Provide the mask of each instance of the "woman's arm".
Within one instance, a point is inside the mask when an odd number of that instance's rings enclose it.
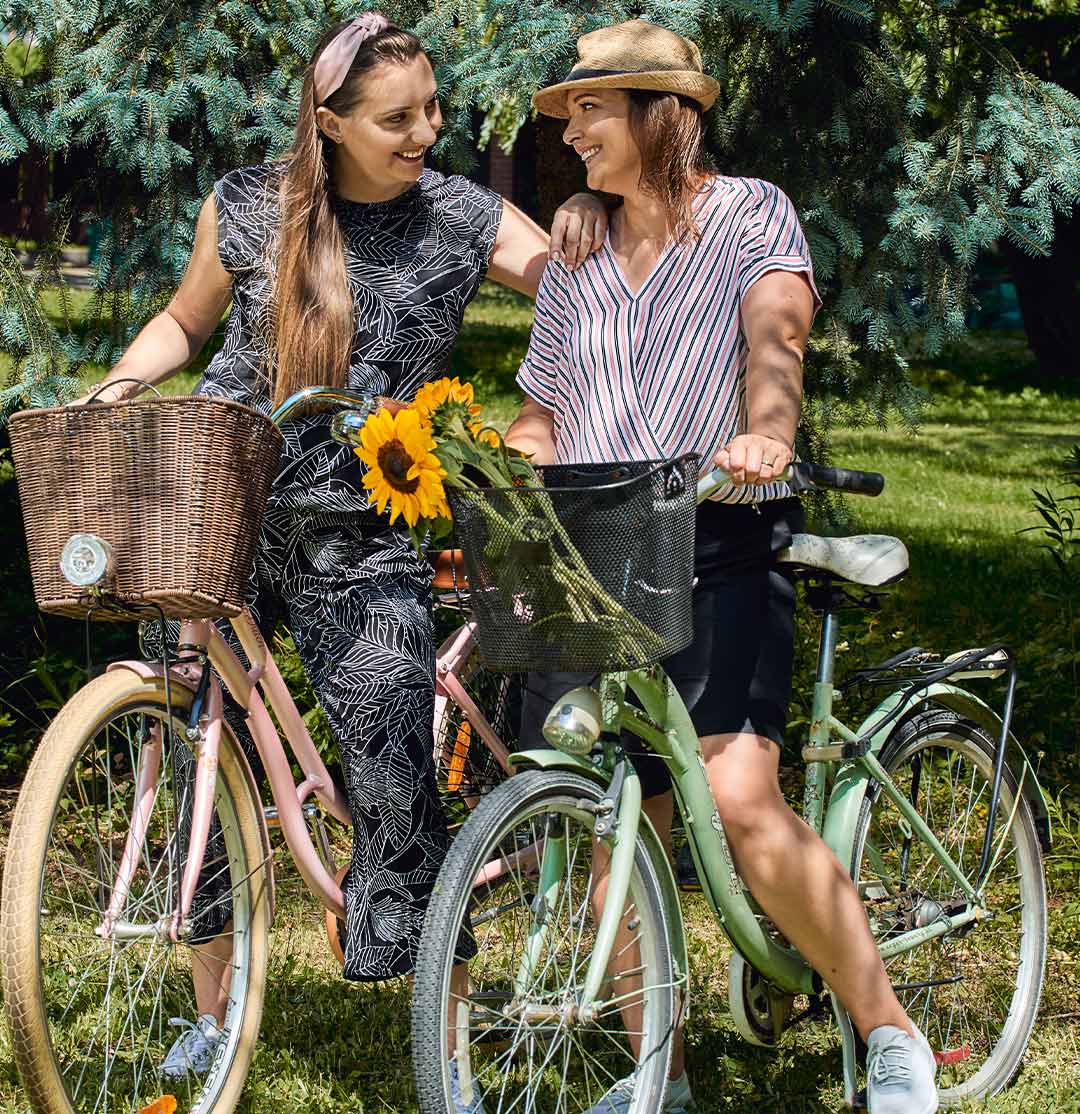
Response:
[[[541,465],[555,463],[554,416],[553,412],[531,398],[526,397],[519,412],[518,416],[508,429],[505,439],[506,444],[530,456],[534,465]]]
[[[548,257],[549,237],[532,219],[510,202],[504,199],[503,210],[488,270],[488,278],[534,298]]]
[[[154,317],[137,335],[121,359],[107,374],[99,385],[106,387],[97,396],[97,401],[114,401],[136,395],[143,389],[137,383],[117,383],[118,378],[135,377],[149,384],[160,383],[189,364],[199,352],[215,329],[231,299],[232,277],[221,264],[217,244],[217,210],[212,193],[204,202],[198,218],[194,248],[180,286],[166,309]]]
[[[568,199],[556,212],[550,239],[540,227],[518,208],[504,199],[502,217],[487,275],[494,281],[535,298],[540,277],[549,258],[562,259],[572,271],[603,244],[607,229],[607,210],[600,201],[588,193],[578,193]]]
[[[765,274],[750,287],[741,303],[742,324],[749,346],[746,384],[748,417],[747,432],[737,436],[715,456],[714,463],[729,473],[735,484],[769,483],[785,470],[793,458],[794,439],[801,412],[803,358],[814,314],[814,299],[809,284],[801,273],[778,270]]]

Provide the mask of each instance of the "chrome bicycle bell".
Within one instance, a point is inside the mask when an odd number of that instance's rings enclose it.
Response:
[[[113,566],[113,551],[108,542],[94,534],[86,533],[78,533],[71,536],[63,547],[59,563],[62,574],[75,587],[87,587],[98,583],[107,577],[111,577]]]
[[[577,687],[561,697],[545,718],[543,729],[544,738],[553,746],[567,753],[580,756],[589,754],[599,737],[601,731],[602,713],[600,698],[596,692],[587,687]]]

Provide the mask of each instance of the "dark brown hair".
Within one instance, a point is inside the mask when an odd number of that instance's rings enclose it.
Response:
[[[702,112],[696,101],[683,95],[630,89],[628,121],[631,137],[639,150],[642,166],[638,185],[641,190],[659,199],[666,209],[675,242],[679,244],[696,240],[701,234],[693,218],[692,201],[702,184],[702,180],[713,168],[706,149]]]
[[[302,387],[319,384],[346,387],[354,334],[354,307],[347,280],[342,232],[330,200],[330,176],[334,143],[317,128],[313,87],[315,65],[322,51],[349,22],[343,22],[330,29],[320,41],[305,71],[295,138],[280,185],[280,229],[276,245],[273,287],[274,334],[271,340],[270,388],[276,405]],[[392,25],[361,45],[341,86],[323,103],[339,116],[347,116],[362,99],[364,76],[384,61],[405,64],[424,51],[418,37]]]

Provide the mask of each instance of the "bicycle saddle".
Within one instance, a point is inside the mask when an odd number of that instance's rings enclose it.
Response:
[[[891,536],[872,534],[835,538],[799,533],[793,536],[790,546],[779,553],[778,559],[781,563],[820,570],[854,583],[869,587],[886,585],[902,578],[910,567],[907,549],[900,540]]]

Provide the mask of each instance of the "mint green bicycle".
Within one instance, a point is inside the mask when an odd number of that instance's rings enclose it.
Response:
[[[414,1068],[422,1114],[466,1109],[493,1114],[572,1114],[590,1109],[618,1079],[634,1079],[629,1114],[656,1114],[664,1100],[673,1032],[688,1010],[690,977],[680,898],[666,853],[642,809],[639,781],[619,741],[630,732],[664,759],[706,900],[734,947],[729,966],[729,1000],[737,1030],[752,1043],[771,1048],[800,1017],[832,1011],[840,1028],[846,1102],[859,1102],[860,1053],[850,1020],[817,974],[770,923],[738,877],[710,791],[693,723],[672,683],[658,665],[618,670],[610,652],[595,662],[597,684],[572,690],[549,711],[543,731],[555,748],[514,754],[515,774],[481,801],[454,841],[430,904],[418,958],[412,1013]],[[903,543],[883,535],[830,539],[800,534],[781,557],[807,585],[807,601],[822,617],[802,816],[850,868],[896,992],[935,1050],[943,1106],[983,1098],[1004,1089],[1018,1069],[1035,1022],[1045,972],[1047,916],[1042,854],[1049,842],[1048,817],[1034,772],[1010,730],[1017,666],[1006,646],[995,645],[941,657],[915,647],[838,684],[833,672],[841,611],[877,607],[877,589],[904,576],[909,564]],[[572,492],[558,510],[568,532],[603,570],[604,586],[636,616],[661,601],[669,614],[684,615],[693,575],[673,524],[692,525],[694,480],[679,484],[672,462],[638,474]],[[485,644],[485,596],[519,620],[518,640],[533,630],[532,668],[583,668],[582,635],[591,617],[570,614],[554,624],[532,606],[525,574],[509,588],[493,584],[482,563],[496,542],[467,532],[463,541],[484,654],[499,659],[500,643]],[[788,474],[795,489],[830,487],[877,495],[881,476],[796,464]],[[879,686],[888,693],[857,727],[846,726],[833,711],[840,697]],[[1001,714],[956,682],[1001,677],[1007,685]],[[600,842],[607,848],[606,899],[595,901],[594,857]],[[597,544],[573,529],[595,512],[610,515]],[[451,969],[464,959],[469,963],[469,996],[454,995]],[[501,554],[516,545],[524,565],[537,549],[527,530],[523,539],[498,544]],[[728,480],[716,470],[697,484],[697,502]],[[648,536],[655,517],[670,561],[660,562]],[[662,630],[666,618],[654,609],[648,621]],[[620,512],[626,521],[621,536],[611,524]]]

